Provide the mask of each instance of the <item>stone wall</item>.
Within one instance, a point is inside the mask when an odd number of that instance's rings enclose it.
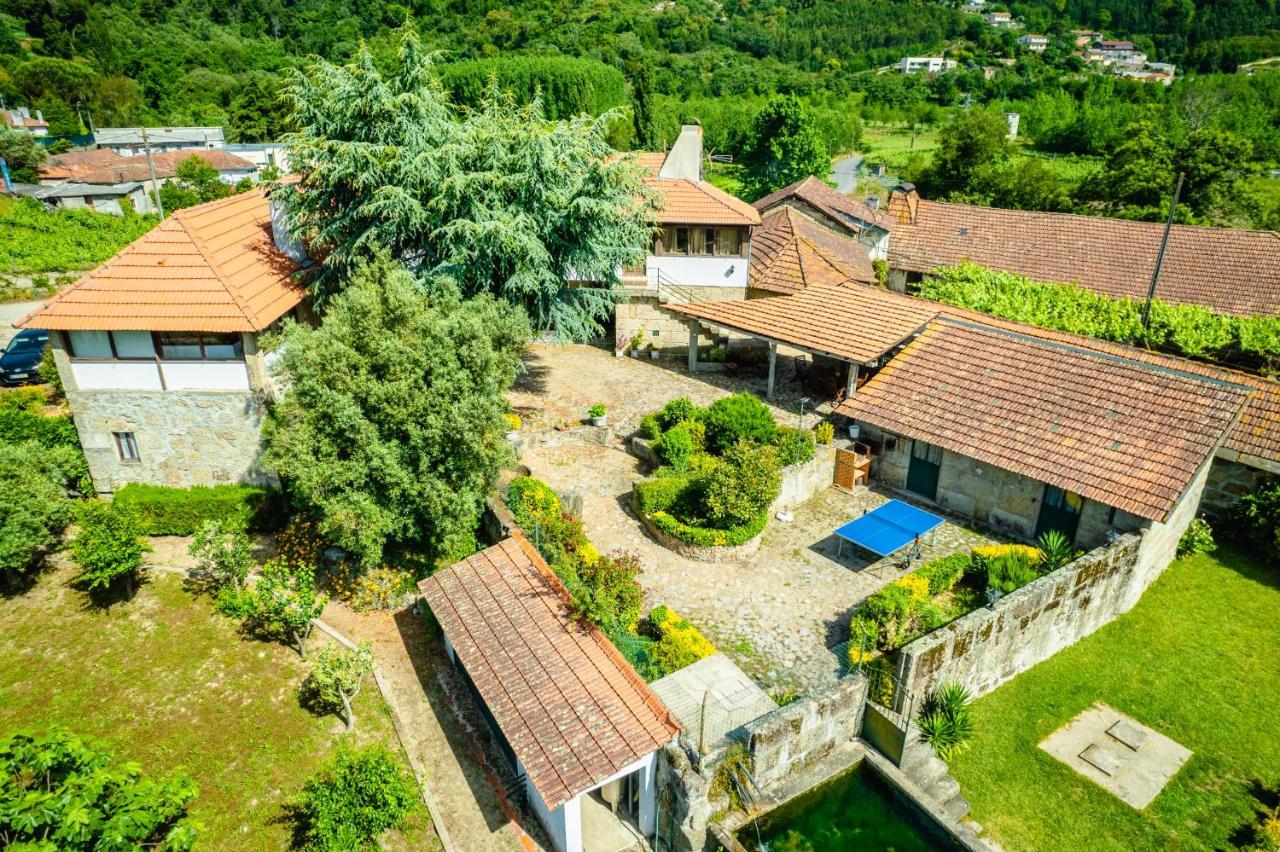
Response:
[[[645,345],[651,345],[664,353],[684,355],[688,348],[689,333],[686,319],[665,309],[653,290],[631,291],[629,301],[619,304],[615,309],[615,330],[617,338],[629,346],[637,331],[642,331]],[[746,288],[706,287],[690,287],[685,289],[691,291],[698,300],[710,301],[743,300],[746,295]],[[712,345],[716,340],[704,328],[698,345]]]
[[[1212,517],[1221,516],[1231,508],[1241,496],[1257,488],[1270,475],[1265,471],[1234,461],[1218,457],[1210,470],[1203,497],[1201,509],[1203,513]]]
[[[782,509],[793,508],[802,504],[832,485],[834,479],[835,461],[835,448],[830,445],[820,445],[815,448],[815,457],[806,463],[787,466],[782,469],[780,494],[771,505],[770,512],[772,514]]]
[[[866,678],[859,673],[844,678],[828,689],[781,707],[745,725],[755,780],[766,795],[776,792],[792,777],[860,735],[867,688]]]
[[[1029,540],[1034,538],[1045,483],[943,449],[935,503],[951,514],[972,519],[1013,537]],[[905,490],[912,443],[910,438],[889,435],[876,427],[862,423],[863,439],[879,447],[872,462],[871,475],[878,481],[896,490]],[[1075,543],[1078,548],[1091,549],[1105,543],[1112,532],[1132,532],[1147,526],[1145,519],[1085,498]],[[886,438],[897,438],[893,451],[885,451]]]

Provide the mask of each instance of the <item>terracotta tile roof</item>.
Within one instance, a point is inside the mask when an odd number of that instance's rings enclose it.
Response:
[[[572,614],[568,593],[525,537],[516,530],[512,537],[420,582],[419,588],[497,724],[548,809],[552,810],[671,741],[681,726],[601,632]]]
[[[253,190],[227,198],[181,210],[19,321],[20,326],[62,330],[130,330],[226,332],[263,330],[298,304],[306,291],[291,278],[299,266],[277,249],[273,241],[269,206],[263,190]]]
[[[124,158],[114,151],[107,149],[90,149],[79,151],[72,151],[49,157],[39,169],[39,177],[44,180],[68,179],[91,171],[100,167],[104,167],[123,162]]]
[[[716,187],[708,181],[697,181],[686,179],[660,179],[658,175],[666,156],[660,153],[642,152],[632,155],[645,172],[647,186],[660,197],[659,222],[665,224],[738,225],[746,226],[760,224],[759,214],[751,205]]]
[[[257,167],[249,161],[221,150],[162,151],[153,155],[156,177],[160,180],[175,177],[179,162],[194,156],[220,171],[255,171]],[[150,181],[152,172],[145,155],[122,157],[117,155],[114,162],[108,161],[99,166],[82,171],[72,176],[76,181],[86,183],[120,183],[130,181]]]
[[[1147,294],[1164,224],[1065,214],[1018,211],[921,200],[914,226],[903,216],[889,215],[891,266],[921,272],[968,261],[1046,281],[1073,283],[1110,296],[1144,299]],[[1280,314],[1280,233],[1174,225],[1156,295],[1169,302],[1201,304],[1220,312],[1239,315]],[[895,196],[891,214],[904,209]]]
[[[853,280],[872,284],[877,280],[867,250],[855,240],[837,235],[791,207],[783,207],[765,215],[762,225],[752,233],[749,287],[786,295],[817,284],[839,285]]]
[[[907,437],[915,438],[1156,521],[1164,521],[1197,471],[1214,452],[1247,400],[1247,388],[1003,330],[940,317],[867,383],[838,407],[837,412]]]
[[[762,213],[776,206],[792,201],[799,201],[813,208],[856,235],[865,229],[867,224],[888,228],[883,222],[884,214],[869,207],[861,202],[842,194],[818,178],[811,176],[760,198],[752,205]]]
[[[814,285],[793,295],[734,301],[666,304],[668,310],[739,331],[794,345],[816,353],[860,363],[871,362],[895,347],[920,329],[938,313],[938,308],[930,303],[874,287],[856,284],[846,286]]]

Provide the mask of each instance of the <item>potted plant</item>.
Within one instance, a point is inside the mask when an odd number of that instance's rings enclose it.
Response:
[[[630,341],[630,353],[633,358],[639,358],[641,348],[644,341],[644,329],[640,327]]]
[[[651,360],[655,361],[659,360],[660,354],[658,349],[655,344],[649,343],[649,353]]]
[[[589,418],[592,425],[599,427],[606,425],[607,417],[607,407],[603,404],[598,403],[592,405],[588,411]]]

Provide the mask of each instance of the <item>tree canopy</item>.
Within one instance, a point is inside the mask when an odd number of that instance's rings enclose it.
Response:
[[[650,241],[654,219],[638,165],[615,157],[605,138],[612,114],[559,121],[545,120],[538,98],[523,107],[492,85],[476,109],[459,112],[449,102],[415,33],[405,30],[393,69],[383,73],[365,48],[346,66],[317,61],[295,76],[288,91],[298,131],[289,137],[291,164],[303,176],[300,183],[279,186],[274,193],[287,204],[289,226],[321,257],[309,287],[321,306],[342,289],[358,265],[384,250],[429,284],[436,276],[448,275],[466,296],[488,292],[524,308],[537,330],[554,332],[561,339],[584,340],[598,335],[617,298],[618,270],[641,259]]]
[[[812,175],[825,179],[831,170],[830,153],[818,133],[812,116],[795,95],[784,95],[769,100],[755,117],[742,159],[746,180],[751,194],[761,196]]]
[[[318,516],[321,534],[373,567],[397,544],[410,545],[434,558],[469,553],[485,497],[511,452],[504,438],[505,391],[513,384],[530,330],[522,311],[484,293],[465,300],[447,286],[435,286],[428,297],[412,275],[383,256],[358,267],[348,288],[333,298],[319,328],[291,324],[284,330],[280,370],[289,388],[283,400],[275,406],[266,425],[267,459],[277,468],[298,504]]]

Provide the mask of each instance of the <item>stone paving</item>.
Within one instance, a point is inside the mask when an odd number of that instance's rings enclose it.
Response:
[[[629,507],[632,484],[646,475],[637,459],[625,452],[621,443],[643,416],[677,395],[687,395],[702,404],[753,383],[715,375],[712,382],[661,365],[613,359],[609,353],[583,346],[535,347],[534,371],[513,393],[513,404],[528,415],[521,437],[527,443],[521,462],[559,492],[581,495],[586,533],[601,551],[625,550],[637,553],[646,569],[640,578],[650,604],[666,603],[703,629],[716,644],[763,685],[809,690],[831,684],[840,674],[840,659],[830,649],[846,640],[849,613],[862,599],[904,572],[892,559],[871,563],[847,544],[840,558],[832,529],[889,499],[887,494],[863,488],[853,495],[832,487],[798,509],[790,524],[771,519],[759,552],[738,561],[714,564],[682,558],[650,538]],[[992,541],[984,535],[948,522],[933,533],[923,552],[925,560]],[[579,425],[582,413],[591,402],[605,402],[614,419],[606,430]],[[797,417],[792,397],[784,396],[776,408],[779,417]]]

